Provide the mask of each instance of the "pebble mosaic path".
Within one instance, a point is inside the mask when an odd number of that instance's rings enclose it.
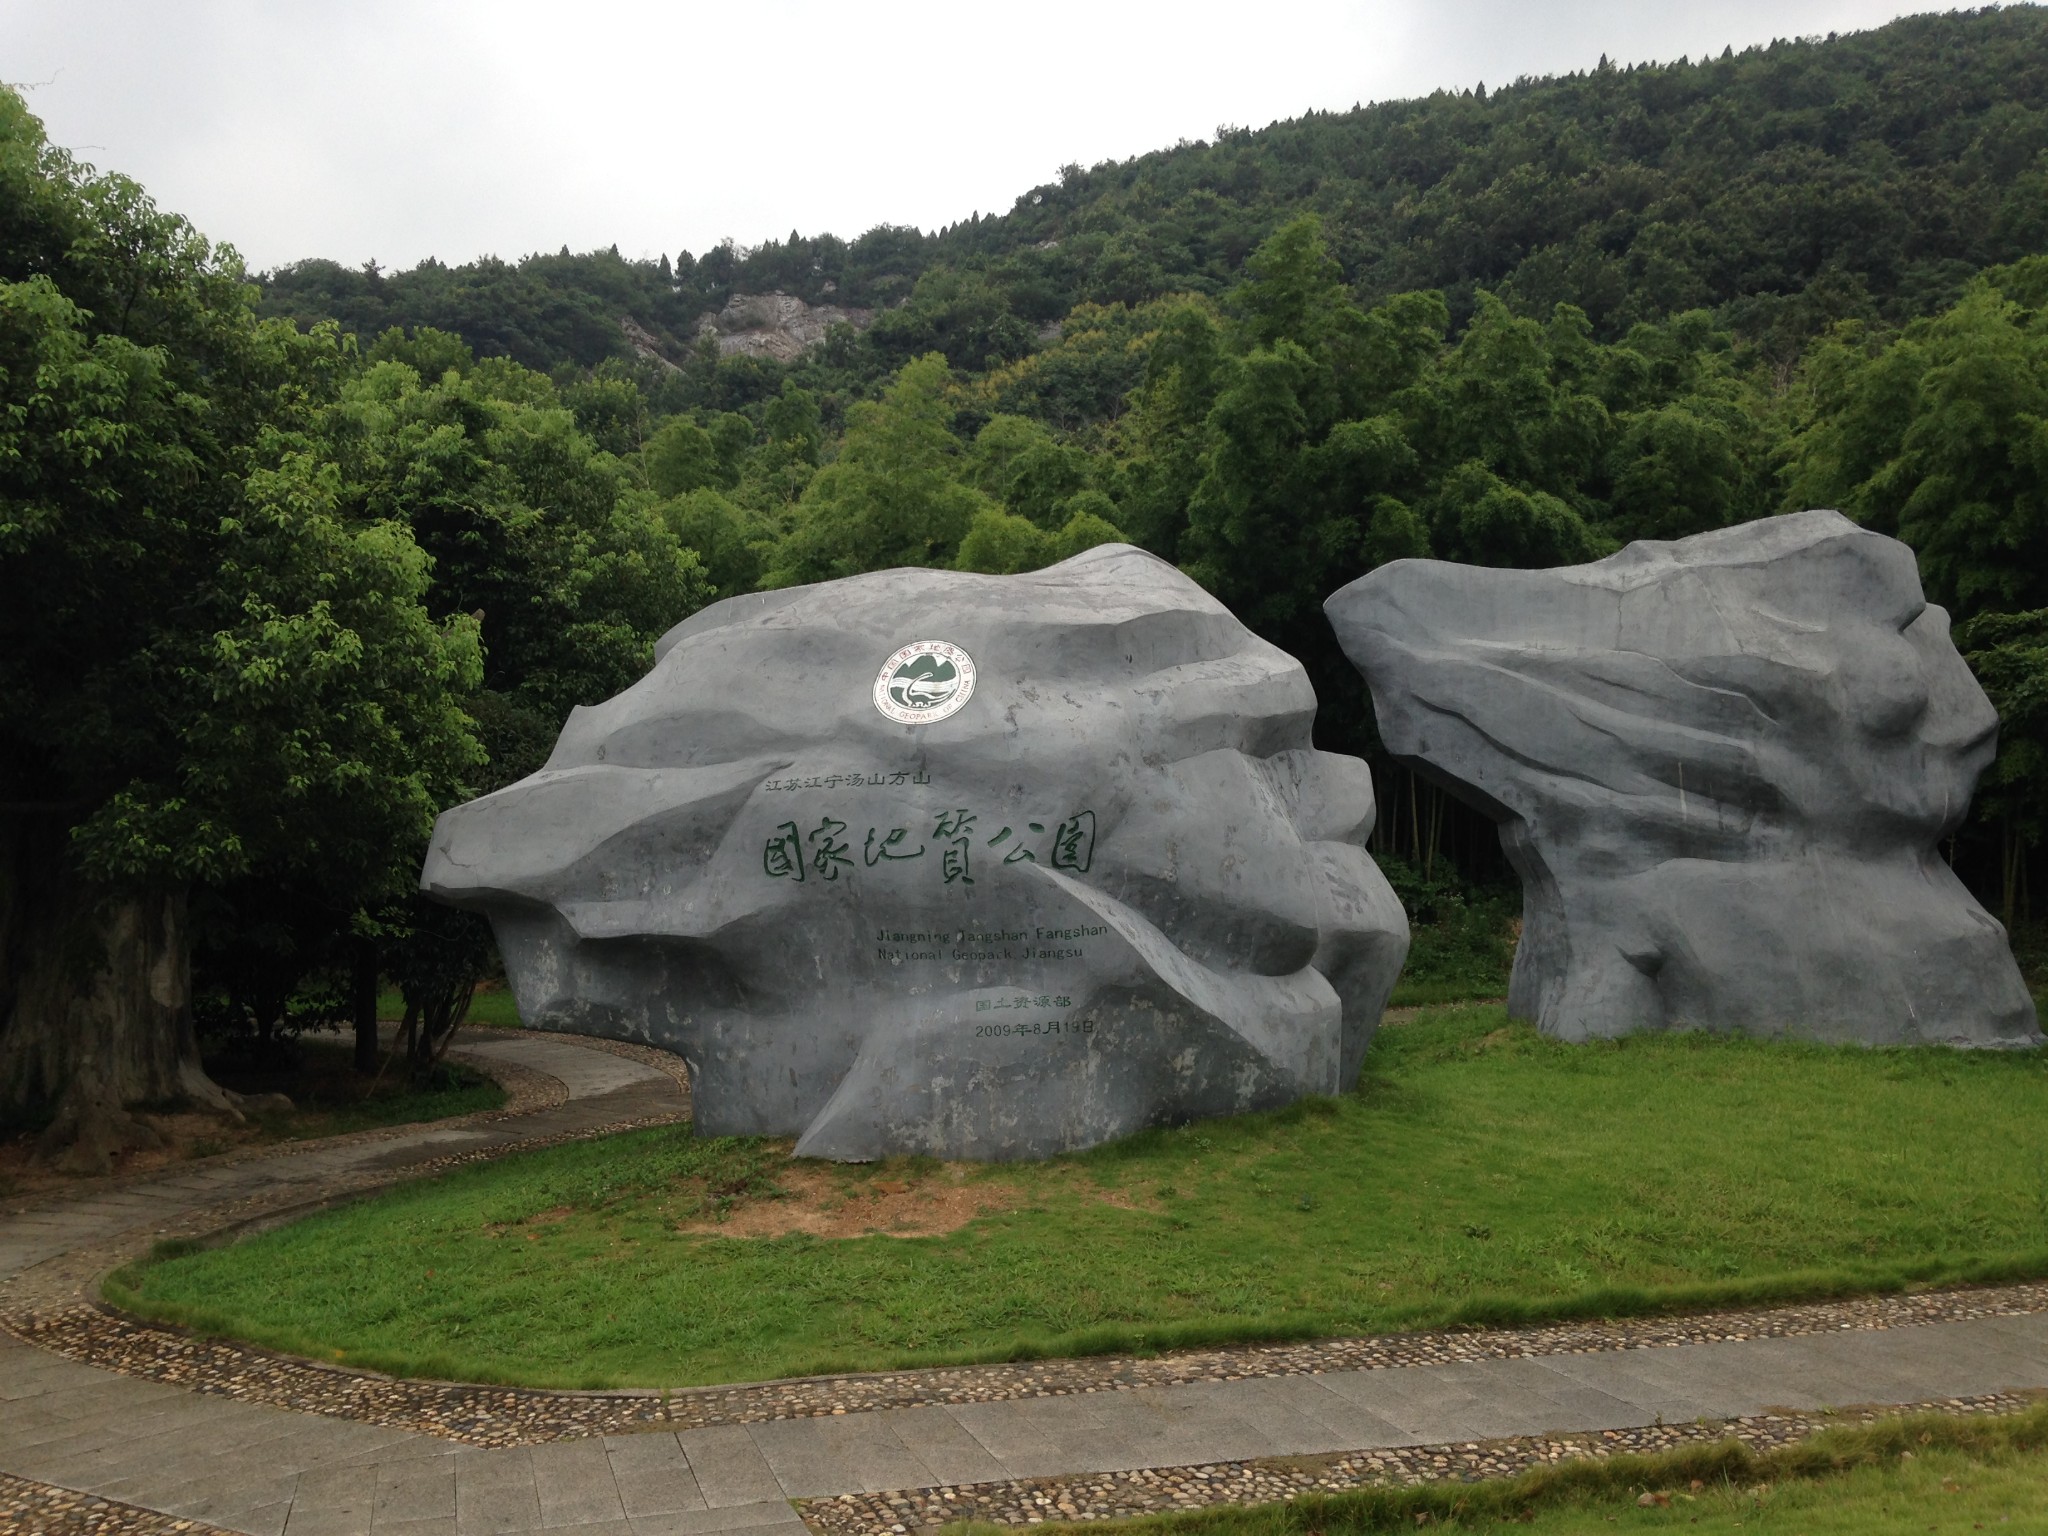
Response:
[[[1010,1525],[1078,1520],[1392,1482],[1502,1475],[1543,1461],[1734,1435],[1761,1447],[1798,1438],[1827,1423],[1912,1406],[1956,1413],[2008,1412],[2048,1388],[2048,1286],[2027,1285],[1677,1319],[1194,1352],[1155,1360],[1085,1360],[838,1377],[667,1394],[521,1392],[406,1382],[297,1362],[113,1317],[90,1302],[98,1276],[161,1239],[283,1219],[330,1200],[484,1156],[686,1116],[687,1092],[660,1054],[534,1034],[499,1034],[468,1048],[521,1086],[505,1112],[206,1162],[142,1180],[96,1184],[76,1197],[0,1207],[0,1531],[122,1533],[225,1530],[260,1536],[478,1536],[551,1530],[569,1536],[691,1536],[727,1532],[891,1536],[970,1516]]]

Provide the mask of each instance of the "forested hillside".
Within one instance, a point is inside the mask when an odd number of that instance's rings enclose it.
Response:
[[[1028,353],[1038,328],[1084,302],[1137,304],[1170,292],[1223,293],[1259,242],[1302,211],[1320,215],[1347,284],[1366,303],[1406,290],[1439,289],[1461,321],[1483,287],[1532,313],[1569,301],[1609,340],[1637,321],[1705,307],[1742,335],[1772,337],[1782,352],[1835,317],[1906,319],[1953,300],[1971,271],[2039,249],[2048,227],[2048,15],[2033,7],[1908,18],[1873,32],[1823,40],[1784,41],[1711,60],[1616,67],[1328,113],[1085,169],[1023,192],[1007,213],[976,215],[933,234],[882,226],[851,240],[824,234],[631,264],[612,251],[375,274],[310,260],[268,276],[266,310],[303,319],[331,317],[368,336],[392,325],[430,325],[542,370],[630,354],[617,320],[629,314],[682,361],[698,317],[739,294],[780,290],[811,301],[907,310],[878,338],[877,361],[941,349],[956,367],[979,368]]]
[[[1829,504],[1909,543],[2004,719],[2002,754],[1950,856],[1997,912],[2028,925],[2048,781],[2048,11],[2022,8],[1904,20],[1875,33],[1327,114],[1081,172],[932,237],[892,228],[636,265],[605,252],[375,274],[311,260],[258,281],[138,189],[54,150],[15,94],[0,92],[0,1003],[0,1117],[50,1121],[89,1166],[136,1132],[123,1103],[203,1092],[187,1023],[267,1037],[310,1021],[352,1017],[369,1063],[379,977],[402,986],[428,1061],[492,958],[479,925],[410,894],[434,812],[537,767],[572,705],[599,701],[644,671],[656,636],[713,597],[906,564],[1011,573],[1122,538],[1177,564],[1311,669],[1322,744],[1372,761],[1384,813],[1374,847],[1421,928],[1452,930],[1502,872],[1492,829],[1388,761],[1319,607],[1330,591],[1385,560],[1419,554],[1500,567],[1553,565],[1799,507]],[[874,312],[786,361],[723,349],[695,325],[736,295],[774,291]],[[191,959],[192,1008],[145,977],[180,976]]]

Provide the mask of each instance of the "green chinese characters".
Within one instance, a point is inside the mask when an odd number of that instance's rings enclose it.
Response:
[[[922,859],[935,848],[939,854],[935,867],[942,885],[973,886],[976,859],[999,857],[1002,864],[1045,861],[1052,868],[1085,873],[1091,868],[1096,834],[1096,814],[1087,808],[1055,823],[1049,836],[1045,821],[1025,821],[1021,829],[1008,823],[984,838],[987,826],[998,820],[961,806],[938,812],[924,841],[913,844],[911,827],[868,827],[857,866],[853,856],[848,823],[827,813],[807,830],[794,821],[783,822],[764,840],[763,871],[766,878],[835,882],[857,870]]]

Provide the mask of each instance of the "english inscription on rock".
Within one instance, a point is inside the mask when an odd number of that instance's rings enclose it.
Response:
[[[1342,646],[1369,682],[1384,742],[1493,817],[1524,890],[1524,925],[1510,990],[1510,1011],[1567,1040],[1682,1026],[1875,1043],[2040,1044],[2034,1009],[2000,925],[1971,897],[1939,853],[1994,752],[1996,716],[1950,639],[1945,611],[1925,602],[1911,550],[1829,511],[1805,511],[1677,541],[1637,543],[1598,563],[1543,571],[1478,569],[1428,561],[1396,561],[1345,587],[1326,604]]]
[[[547,767],[527,780],[442,816],[422,878],[427,892],[491,916],[526,1021],[667,1046],[692,1064],[697,1125],[707,1134],[795,1134],[801,1154],[856,1160],[903,1152],[990,1159],[1049,1156],[1162,1123],[1273,1106],[1351,1084],[1408,948],[1406,917],[1363,847],[1374,813],[1365,765],[1310,747],[1315,698],[1301,665],[1254,636],[1175,569],[1129,546],[1105,546],[1038,573],[1007,578],[907,569],[725,600],[664,636],[651,674],[612,701],[573,714]]]

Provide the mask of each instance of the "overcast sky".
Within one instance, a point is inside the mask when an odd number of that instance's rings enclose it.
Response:
[[[849,238],[881,222],[933,228],[976,212],[1002,211],[1068,161],[1090,164],[1304,113],[1591,66],[1604,51],[1617,62],[1675,59],[1792,36],[1871,28],[1919,5],[1888,0],[1180,0],[963,0],[926,4],[557,0],[0,0],[0,78],[21,86],[53,138],[100,168],[124,172],[259,268],[313,255],[386,266],[615,244],[629,257],[827,230]]]

